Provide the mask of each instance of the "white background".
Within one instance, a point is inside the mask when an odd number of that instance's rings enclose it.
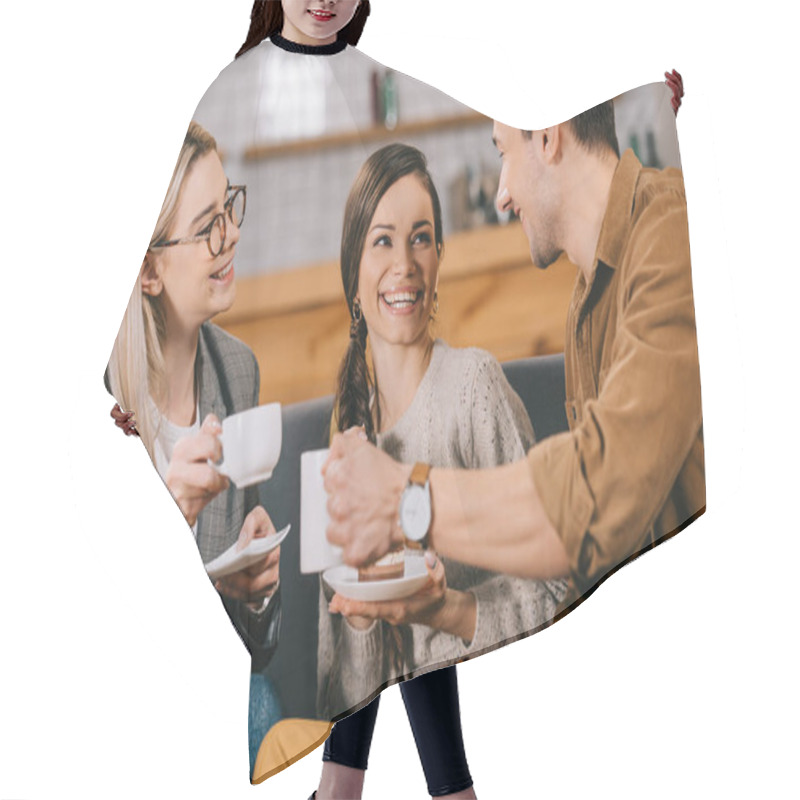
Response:
[[[620,572],[570,617],[544,633],[459,668],[465,739],[479,797],[785,797],[797,792],[797,625],[793,583],[798,552],[796,366],[797,89],[789,83],[790,22],[777,3],[728,4],[602,2],[377,0],[361,46],[371,56],[439,87],[489,115],[528,129],[557,122],[617,93],[658,79],[673,65],[683,73],[687,92],[678,125],[689,207],[707,449],[708,512],[678,537]],[[247,781],[246,717],[249,661],[202,570],[191,535],[139,444],[113,428],[101,376],[187,124],[202,93],[240,45],[247,28],[251,0],[146,0],[118,3],[84,1],[5,4],[1,13],[3,303],[1,408],[4,512],[0,536],[0,798],[306,798],[319,778],[319,751],[255,789]],[[425,785],[396,688],[384,694],[364,798],[425,798]]]

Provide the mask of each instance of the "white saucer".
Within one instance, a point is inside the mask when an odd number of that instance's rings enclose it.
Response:
[[[215,580],[238,571],[247,567],[259,560],[280,545],[292,526],[288,525],[280,531],[272,535],[253,539],[244,549],[237,551],[235,543],[215,559],[205,565],[206,571],[211,579]]]
[[[333,567],[323,572],[323,579],[339,594],[348,599],[371,602],[396,600],[410,596],[424,587],[428,580],[428,573],[423,556],[406,556],[405,561],[405,575],[401,578],[376,581],[358,582],[358,569],[345,565]]]

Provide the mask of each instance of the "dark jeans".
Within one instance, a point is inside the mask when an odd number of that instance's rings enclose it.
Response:
[[[473,783],[468,768],[461,729],[456,667],[436,670],[400,684],[400,688],[424,772],[430,795],[434,797],[448,794],[469,788]],[[368,706],[336,723],[324,746],[323,761],[331,761],[345,766],[366,770],[380,699],[379,695]]]

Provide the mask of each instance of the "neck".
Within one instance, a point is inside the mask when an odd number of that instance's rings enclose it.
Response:
[[[373,369],[378,391],[376,401],[379,405],[381,422],[379,433],[390,429],[403,415],[411,404],[430,362],[434,342],[426,335],[419,343],[411,346],[400,346],[381,343],[372,347]]]
[[[305,34],[291,23],[285,16],[281,36],[285,39],[299,45],[312,47],[329,45],[335,43],[337,39],[337,34],[321,39],[316,39]]]
[[[334,55],[341,52],[347,48],[347,42],[343,39],[336,38],[331,42],[327,44],[321,44],[319,40],[312,40],[313,44],[303,44],[276,33],[271,36],[271,42],[276,46],[286,51],[294,53],[318,56],[323,56]]]
[[[165,340],[162,346],[166,379],[166,396],[163,400],[163,406],[159,406],[159,411],[169,420],[177,425],[188,426],[194,423],[197,400],[195,393],[195,365],[198,343],[199,327],[187,328],[168,320]]]
[[[595,268],[596,251],[607,207],[611,184],[619,160],[613,152],[608,151],[608,155],[599,156],[593,153],[587,153],[576,148],[582,154],[574,160],[573,167],[565,194],[571,201],[565,217],[564,240],[564,250],[569,258],[581,271],[588,283]]]

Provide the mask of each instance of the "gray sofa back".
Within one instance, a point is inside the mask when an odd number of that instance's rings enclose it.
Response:
[[[283,439],[281,456],[272,478],[262,488],[262,501],[277,529],[291,522],[292,530],[281,546],[281,619],[280,642],[266,670],[279,692],[284,717],[316,717],[316,699],[307,689],[316,685],[319,575],[301,575],[299,567],[300,457],[303,452],[328,446],[333,397],[329,396],[283,407]],[[565,407],[563,355],[530,358],[505,363],[503,368],[509,382],[521,398],[529,414],[538,441],[567,428]]]

